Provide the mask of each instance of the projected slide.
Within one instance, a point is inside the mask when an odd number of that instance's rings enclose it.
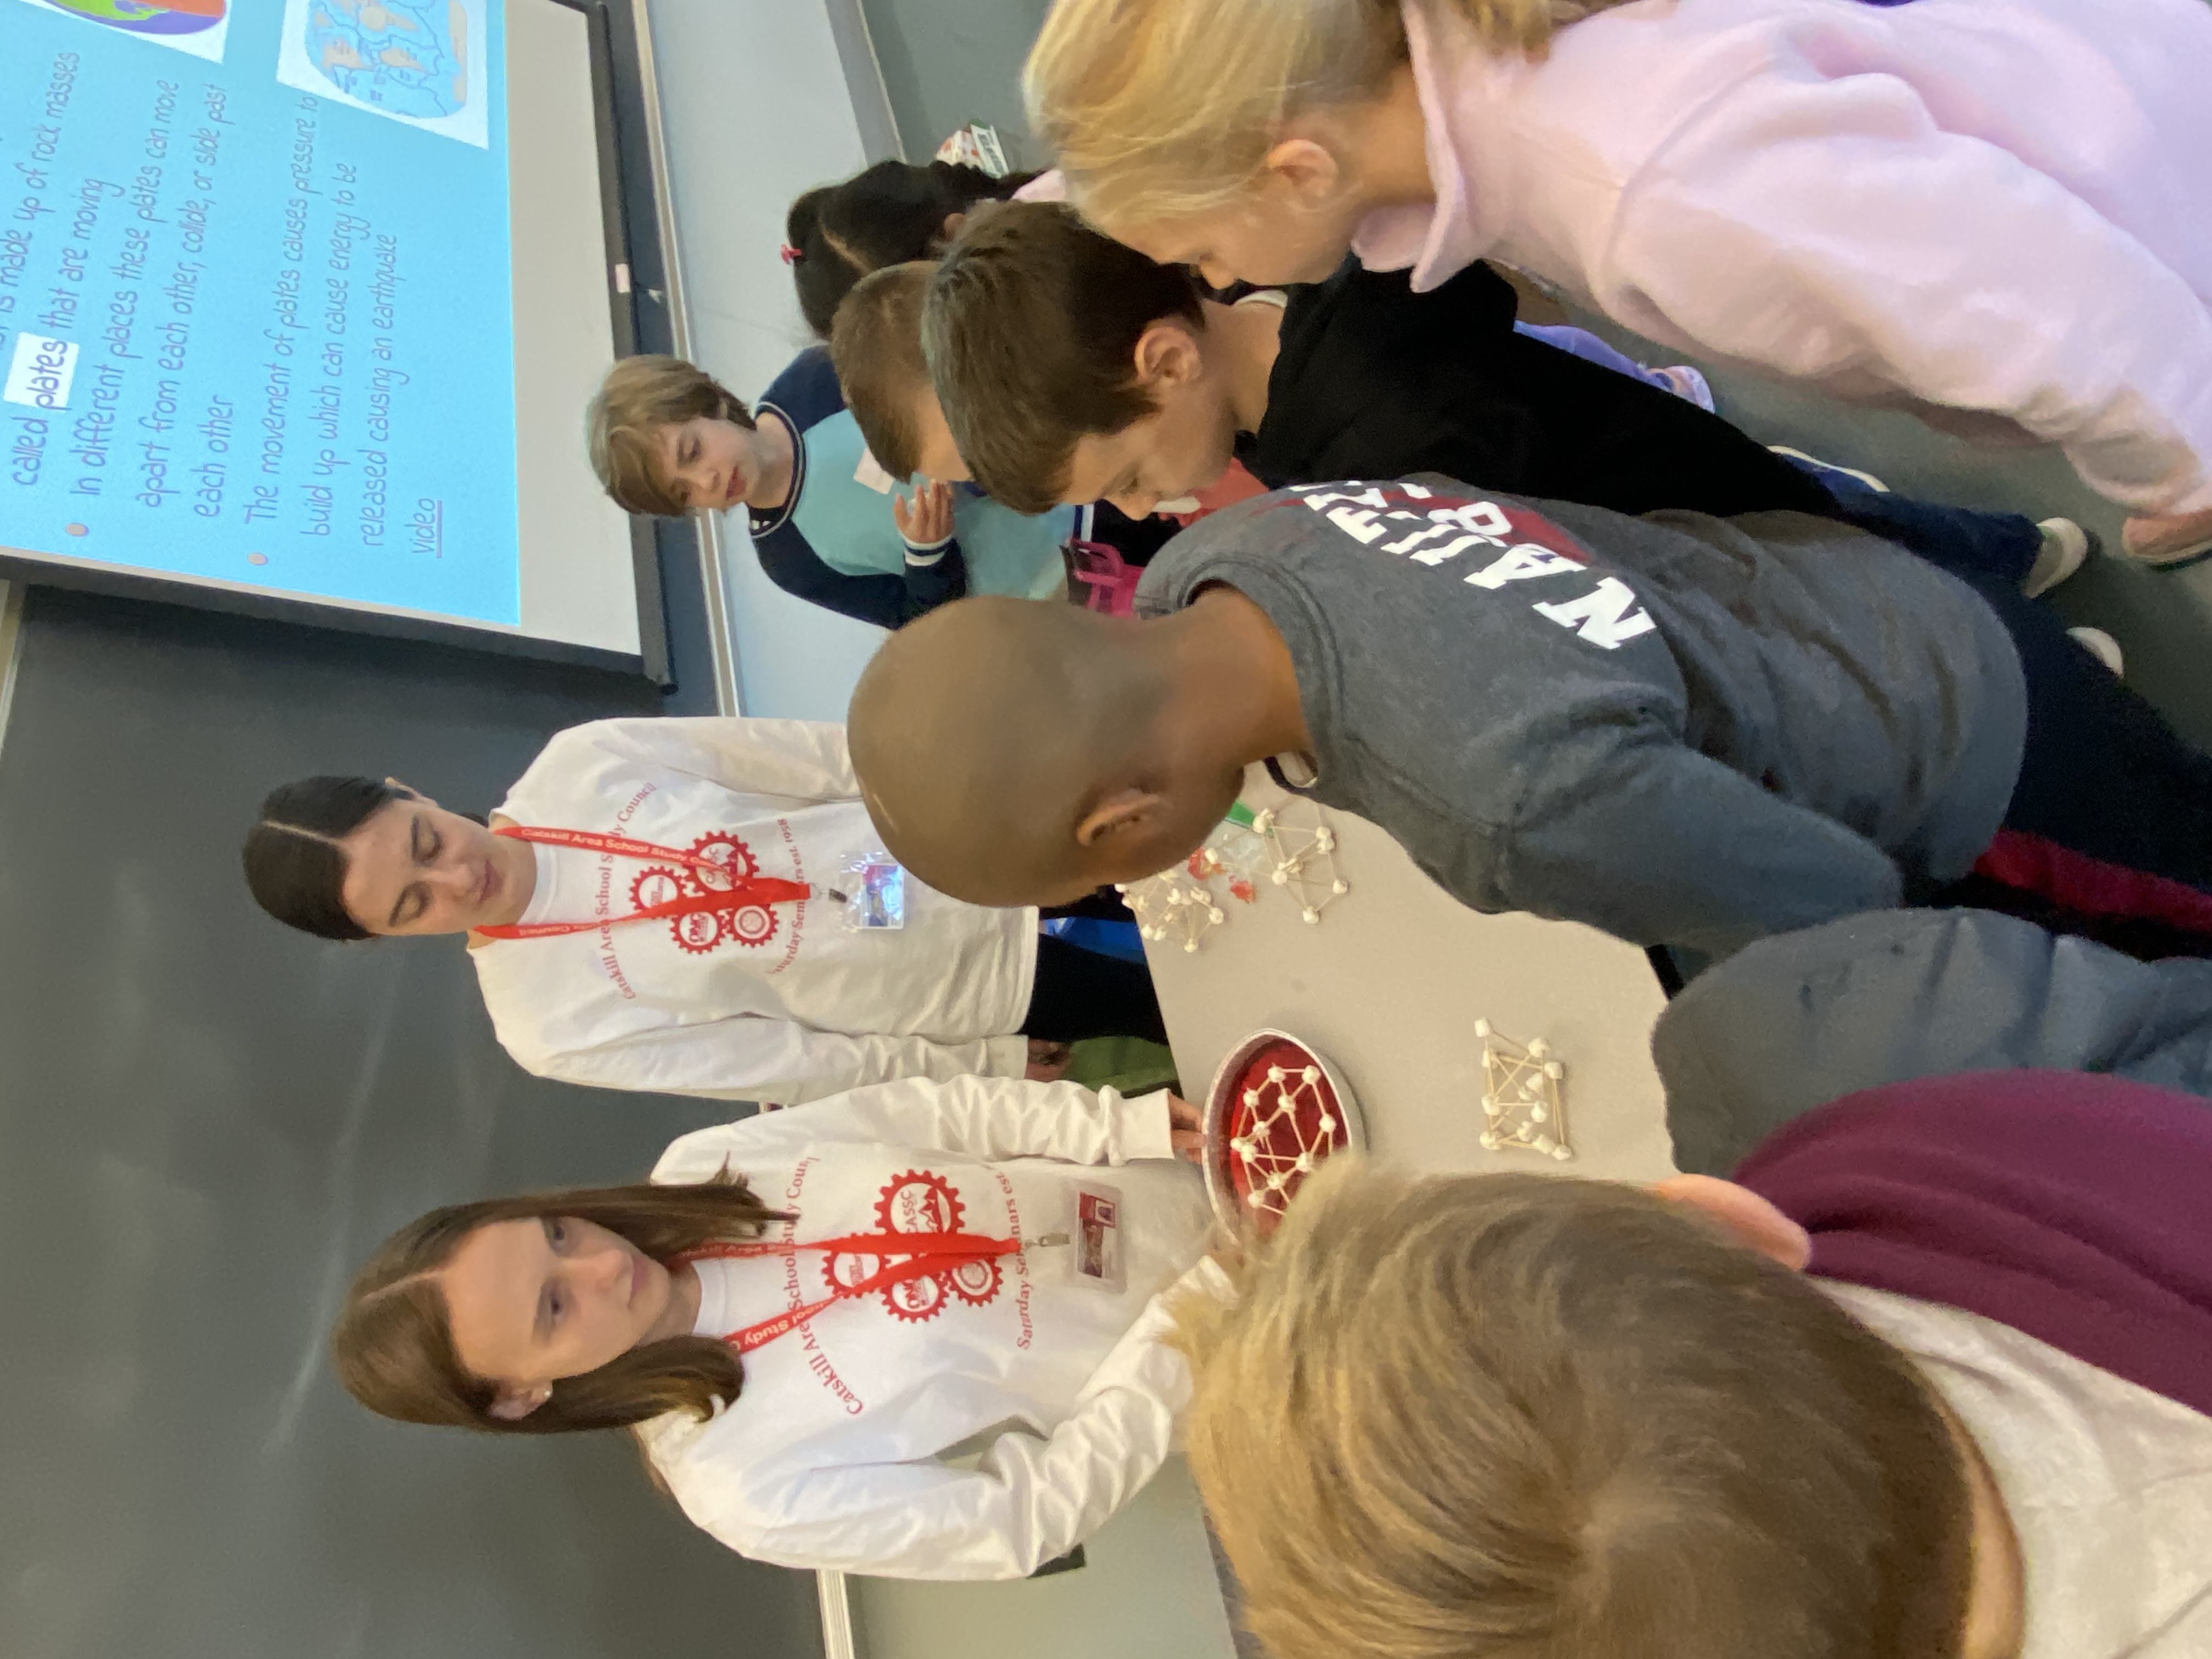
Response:
[[[520,626],[513,325],[501,9],[498,0],[0,0],[0,546],[40,556],[501,627]]]

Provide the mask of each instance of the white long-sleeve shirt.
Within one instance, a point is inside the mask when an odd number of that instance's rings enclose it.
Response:
[[[1903,405],[1955,429],[2057,442],[2091,487],[2142,512],[2179,513],[2212,507],[2212,10],[2200,0],[1924,0],[1887,8],[1847,0],[1640,0],[1566,27],[1541,61],[1492,54],[1453,6],[1414,0],[1405,8],[1437,204],[1381,211],[1363,222],[1354,246],[1372,268],[1411,267],[1424,290],[1485,256],[1553,281],[1627,326],[1676,349],[1807,380],[1843,398]]]
[[[2212,1418],[2076,1358],[2008,1326],[1960,1310],[1830,1279],[1813,1281],[1863,1322],[1907,1353],[1972,1435],[2002,1497],[2021,1551],[2026,1603],[2022,1659],[2203,1659],[2212,1651]]]
[[[985,908],[946,897],[908,876],[903,928],[854,932],[826,897],[738,912],[704,949],[668,921],[623,923],[573,934],[489,942],[470,951],[498,1038],[520,1065],[536,1074],[596,1085],[793,1103],[899,1076],[1022,1075],[1028,1048],[1018,1032],[1033,990],[1038,921],[1035,909]],[[498,813],[519,824],[608,833],[688,852],[708,838],[758,875],[836,886],[839,865],[881,848],[861,800],[841,726],[785,720],[649,718],[599,721],[559,733],[515,784]],[[533,842],[538,875],[525,923],[621,917],[641,907],[635,887],[651,861]]]
[[[1207,1200],[1197,1170],[1172,1158],[1164,1097],[1093,1094],[1073,1085],[969,1077],[886,1084],[688,1135],[670,1147],[652,1177],[669,1185],[706,1181],[727,1166],[766,1203],[799,1213],[767,1237],[798,1242],[876,1231],[902,1215],[949,1213],[965,1231],[1028,1240],[1070,1229],[1077,1182],[1101,1181],[1119,1193],[1126,1283],[1117,1292],[1076,1279],[1066,1245],[1005,1257],[992,1280],[962,1290],[927,1281],[896,1310],[888,1291],[844,1300],[745,1357],[741,1397],[705,1424],[673,1413],[645,1425],[641,1438],[678,1501],[692,1521],[747,1557],[781,1565],[918,1578],[991,1579],[1021,1577],[1082,1541],[1150,1478],[1167,1455],[1189,1389],[1186,1362],[1157,1340],[1169,1326],[1161,1293],[1187,1274],[1206,1275]],[[828,1268],[818,1252],[702,1263],[701,1334],[725,1335],[828,1294]]]

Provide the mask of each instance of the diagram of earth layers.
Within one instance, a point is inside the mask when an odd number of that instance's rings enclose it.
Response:
[[[488,148],[488,8],[498,0],[286,0],[277,78],[283,84],[483,148]]]
[[[213,62],[222,62],[227,40],[231,0],[27,0],[42,10],[58,13]]]

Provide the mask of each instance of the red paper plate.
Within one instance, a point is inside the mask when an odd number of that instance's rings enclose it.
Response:
[[[1255,1034],[1226,1056],[1212,1085],[1205,1122],[1205,1170],[1217,1218],[1231,1229],[1250,1225],[1264,1235],[1273,1230],[1303,1182],[1331,1152],[1366,1144],[1363,1122],[1349,1086],[1326,1059],[1289,1034],[1267,1030]]]

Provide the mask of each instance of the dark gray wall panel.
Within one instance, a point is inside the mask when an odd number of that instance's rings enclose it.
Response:
[[[1049,7],[1049,0],[861,0],[908,160],[926,163],[945,137],[969,120],[995,124],[1024,166],[1046,164],[1027,137],[1019,86],[1020,68]]]
[[[488,808],[553,730],[592,717],[661,707],[641,680],[43,589],[29,596],[13,712],[0,743],[0,1650],[21,1659],[311,1659],[314,1656],[708,1656],[781,1659],[819,1652],[811,1577],[747,1564],[690,1527],[647,1484],[626,1440],[510,1442],[382,1424],[344,1398],[321,1360],[326,1321],[360,1256],[390,1228],[429,1206],[483,1193],[641,1174],[666,1140],[727,1109],[548,1084],[524,1076],[495,1046],[462,951],[452,940],[331,946],[283,931],[254,909],[238,876],[236,844],[262,792],[309,770],[396,772],[456,806]]]

